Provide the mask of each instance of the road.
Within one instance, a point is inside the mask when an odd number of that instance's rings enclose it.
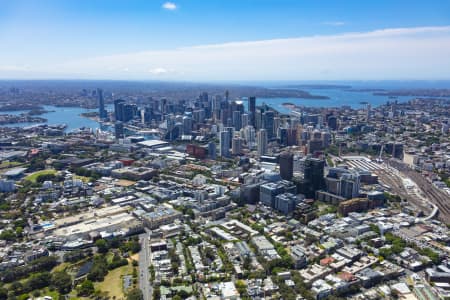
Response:
[[[149,270],[150,260],[149,233],[144,233],[139,236],[141,245],[141,250],[139,254],[139,285],[141,290],[143,294],[143,300],[151,300],[153,292],[152,287],[150,280]]]

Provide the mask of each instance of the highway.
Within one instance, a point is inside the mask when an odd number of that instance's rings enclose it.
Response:
[[[150,237],[149,233],[144,233],[139,236],[141,245],[141,250],[139,254],[139,285],[141,290],[143,294],[143,300],[151,300],[153,292],[151,283],[150,282],[149,268],[150,262],[150,256],[149,237]]]

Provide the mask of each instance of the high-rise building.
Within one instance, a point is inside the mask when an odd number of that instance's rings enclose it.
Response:
[[[122,106],[122,111],[121,109],[122,114],[119,120],[123,122],[127,122],[131,120],[137,115],[138,109],[136,105],[134,104],[124,104],[124,103],[119,106]]]
[[[267,145],[268,141],[267,132],[265,129],[260,129],[257,134],[257,151],[259,156],[262,156],[266,154],[267,150]]]
[[[289,193],[296,194],[296,189],[295,185],[291,182],[282,180],[282,181],[265,183],[260,186],[260,201],[265,205],[270,207],[275,208],[276,196],[285,193]]]
[[[237,111],[233,111],[232,118],[232,123],[235,130],[238,131],[240,130],[242,126],[241,121],[241,112],[236,110]]]
[[[213,141],[209,142],[208,147],[208,154],[209,158],[215,160],[216,158],[216,145]]]
[[[254,147],[255,142],[256,138],[255,130],[253,126],[252,126],[249,125],[244,128],[244,137],[247,145],[249,149],[253,149]]]
[[[242,152],[242,139],[240,137],[236,137],[232,139],[232,154],[235,155],[240,155]]]
[[[193,122],[192,123],[192,118],[188,116],[183,116],[182,120],[183,124],[183,134],[186,135],[190,135],[192,130]]]
[[[102,121],[103,120],[107,118],[107,111],[106,111],[104,102],[103,93],[102,89],[97,89],[98,102],[99,106],[99,117]]]
[[[230,155],[230,146],[231,140],[230,135],[228,131],[225,130],[220,132],[220,140],[219,138],[220,146],[220,156],[223,157],[229,157]]]
[[[256,120],[255,122],[256,114],[256,97],[249,97],[248,100],[249,105],[250,119],[250,125],[251,125],[256,128]]]
[[[340,196],[341,196],[347,199],[355,198],[359,196],[360,181],[359,174],[343,174],[341,178],[340,179]]]
[[[333,130],[337,130],[337,117],[332,115],[330,117],[329,115],[327,122],[328,120],[328,127]]]
[[[123,109],[123,107],[125,103],[125,101],[121,99],[117,99],[115,100],[114,101],[114,106],[115,120],[118,121],[122,121]]]
[[[325,185],[324,176],[324,161],[319,159],[313,158],[308,158],[305,160],[304,169],[304,179],[308,181],[312,190],[313,194],[314,193],[318,190],[322,189]]]
[[[234,135],[234,128],[232,127],[224,127],[224,129],[223,130],[228,132],[229,138],[229,143],[228,148],[231,148],[232,146],[232,139]]]
[[[285,152],[281,153],[280,158],[279,156],[280,172],[281,178],[285,180],[291,180],[293,176],[293,154],[289,152]]]
[[[297,196],[291,193],[282,193],[284,194],[280,194],[275,197],[275,206],[274,208],[284,214],[287,215],[293,212],[297,204],[302,200],[301,196]]]
[[[244,128],[249,125],[249,115],[245,113],[241,115],[241,128]]]
[[[274,136],[274,121],[275,115],[273,111],[267,111],[263,113],[262,118],[263,124],[262,128],[263,128],[266,130],[268,139],[271,140]]]
[[[119,121],[114,124],[115,134],[116,139],[119,139],[124,138],[124,126],[122,122]]]

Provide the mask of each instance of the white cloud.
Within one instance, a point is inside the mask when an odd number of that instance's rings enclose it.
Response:
[[[14,65],[0,65],[0,71],[9,72],[15,72],[28,71],[29,69],[29,67],[28,66]]]
[[[171,2],[165,2],[162,6],[164,9],[169,10],[175,10],[177,9],[177,5],[175,3]]]
[[[340,21],[329,21],[321,23],[324,25],[330,26],[334,26],[336,27],[345,25],[347,23]]]
[[[161,75],[166,74],[170,71],[164,68],[152,68],[154,69],[150,69],[148,72],[154,75]]]
[[[385,29],[366,32],[355,32],[342,34],[228,43],[196,46],[154,51],[146,51],[83,59],[34,70],[46,74],[51,74],[55,77],[73,78],[144,79],[161,78],[179,80],[297,80],[382,79],[450,79],[450,25],[441,27],[422,27]],[[120,72],[127,67],[128,73]]]

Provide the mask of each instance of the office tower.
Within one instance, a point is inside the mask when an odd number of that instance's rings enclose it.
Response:
[[[115,120],[118,121],[122,121],[123,110],[123,106],[125,103],[125,101],[121,99],[117,99],[115,100],[114,101],[114,106]]]
[[[280,158],[279,156],[280,172],[281,178],[285,180],[291,180],[293,176],[293,154],[289,152],[285,152],[281,153]]]
[[[327,121],[328,123],[328,127],[333,130],[337,130],[337,117],[332,115],[333,116],[329,116]]]
[[[133,119],[137,114],[138,109],[136,105],[134,104],[124,104],[123,107],[121,119],[121,121],[126,122],[127,122]]]
[[[280,194],[284,193],[284,185],[275,183],[274,182],[270,182],[265,184],[261,185],[260,190],[260,201],[265,205],[273,208],[275,205],[275,197]]]
[[[232,154],[235,155],[240,155],[242,152],[242,139],[238,137],[236,137],[232,139]]]
[[[275,115],[273,111],[267,111],[263,113],[262,118],[262,129],[263,127],[266,131],[268,140],[271,140],[274,136],[274,119]]]
[[[211,105],[212,107],[212,116],[214,119],[216,121],[220,119],[221,105],[222,100],[222,96],[218,95],[217,95],[213,97]]]
[[[145,108],[141,110],[141,114],[142,122],[145,126],[145,124],[150,124],[152,120],[153,116],[153,108],[151,107],[145,107]]]
[[[253,126],[252,126],[249,125],[244,128],[244,136],[246,143],[249,148],[249,149],[253,149],[254,147],[256,136],[255,130]]]
[[[249,126],[249,115],[244,113],[244,114],[241,115],[241,128],[245,128],[248,124]]]
[[[122,122],[118,121],[117,121],[114,126],[115,131],[115,135],[116,139],[119,139],[124,138],[124,126]]]
[[[360,183],[360,179],[359,174],[355,173],[357,174],[343,174],[340,179],[340,196],[341,196],[347,199],[355,198],[359,196]]]
[[[323,150],[323,141],[320,139],[312,139],[314,140],[309,140],[307,143],[307,150],[308,154],[313,154],[316,152]]]
[[[167,112],[167,100],[166,98],[162,98],[160,101],[160,109],[159,109],[162,114],[166,114]]]
[[[205,110],[203,109],[199,109],[201,110],[194,110],[192,114],[193,118],[194,121],[198,123],[203,123],[205,119]]]
[[[273,126],[273,138],[278,138],[277,134],[278,132],[278,128],[280,127],[281,123],[281,119],[278,117],[274,117]]]
[[[209,158],[215,160],[216,158],[216,144],[213,142],[209,142],[208,147],[208,154]]]
[[[225,130],[220,132],[220,141],[219,139],[220,145],[220,156],[223,157],[229,157],[230,155],[230,145],[231,141],[229,132]]]
[[[183,116],[182,120],[183,126],[183,134],[186,135],[190,135],[192,131],[193,121],[192,123],[192,118],[188,116]]]
[[[328,132],[322,132],[322,136],[321,138],[323,143],[323,147],[327,148],[330,145],[331,141],[331,134]]]
[[[202,92],[199,97],[200,102],[208,102],[208,93],[206,92]]]
[[[295,207],[300,201],[299,197],[291,193],[282,193],[284,194],[280,194],[275,197],[275,209],[286,215],[290,214],[294,211]]]
[[[99,106],[99,117],[102,121],[103,120],[107,118],[107,111],[105,110],[105,106],[104,102],[103,93],[102,89],[97,89],[98,102]]]
[[[278,128],[277,137],[278,141],[280,145],[281,146],[288,146],[288,129],[286,128],[280,128],[282,127]]]
[[[257,134],[257,151],[259,156],[262,156],[266,154],[267,150],[267,145],[268,141],[267,132],[265,129],[260,129]]]
[[[304,169],[304,179],[308,181],[312,189],[313,194],[314,193],[318,190],[322,189],[325,185],[324,176],[324,161],[319,159],[313,158],[308,158],[305,160]]]
[[[237,111],[233,111],[232,118],[232,123],[235,130],[238,131],[240,130],[242,126],[241,123],[241,112],[236,110]]]
[[[285,193],[292,193],[292,194],[296,193],[296,186],[291,182],[286,181],[282,181],[265,183],[260,186],[260,200],[263,204],[272,208],[275,208],[276,196]]]
[[[229,143],[228,148],[231,148],[232,146],[232,139],[234,135],[234,128],[232,127],[224,127],[224,129],[223,130],[228,132],[229,138]]]
[[[371,105],[369,104],[367,104],[366,117],[366,121],[369,121],[370,119],[371,109]]]
[[[262,110],[260,109],[256,109],[255,116],[255,126],[254,126],[256,130],[258,130],[262,128]]]
[[[256,116],[256,97],[249,97],[248,100],[249,105],[250,121],[250,125],[251,125],[256,128],[256,124],[255,120]]]

